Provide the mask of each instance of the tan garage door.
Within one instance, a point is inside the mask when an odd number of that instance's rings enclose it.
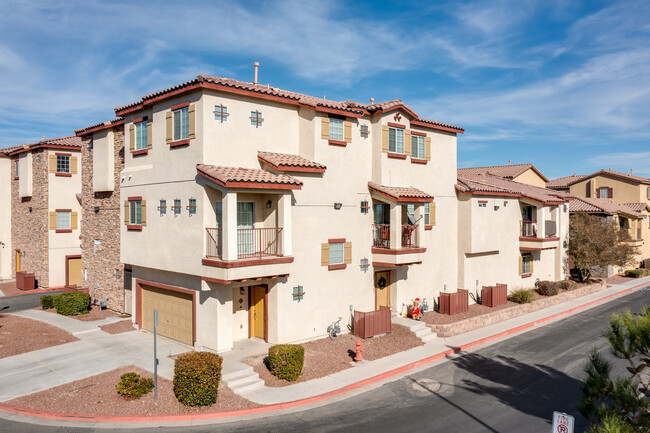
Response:
[[[194,341],[193,334],[193,314],[192,295],[158,288],[150,286],[142,285],[142,308],[143,328],[153,332],[153,324],[154,310],[158,310],[158,322],[157,333],[192,346]]]

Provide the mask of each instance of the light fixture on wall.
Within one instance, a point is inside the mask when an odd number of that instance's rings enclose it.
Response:
[[[269,209],[270,209],[272,205],[272,201],[270,200],[269,199],[266,203],[266,208]]]
[[[342,207],[342,203],[337,203],[339,202],[335,203],[334,204],[334,209],[336,210],[340,210]]]
[[[446,292],[447,286],[447,284],[444,284],[443,287],[444,292]]]
[[[494,205],[494,209],[496,212],[499,208],[499,206],[498,205]]]
[[[31,214],[32,210],[32,207],[30,206],[29,205],[28,210]]]
[[[98,213],[100,209],[99,206],[94,206],[94,212],[97,213]]]

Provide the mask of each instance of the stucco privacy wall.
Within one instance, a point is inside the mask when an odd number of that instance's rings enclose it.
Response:
[[[11,230],[11,195],[13,179],[11,172],[14,164],[13,160],[7,157],[0,157],[0,177],[4,185],[0,190],[0,280],[12,278],[12,255],[15,254],[12,249]]]
[[[89,289],[89,293],[94,300],[106,299],[108,308],[121,312],[125,312],[124,268],[120,258],[120,227],[122,223],[122,206],[120,200],[120,173],[125,165],[122,161],[124,138],[124,126],[117,126],[112,129],[101,131],[85,136],[82,143],[82,219],[81,229],[82,267],[84,275],[83,286]]]
[[[35,273],[35,278],[39,287],[49,287],[49,251],[48,214],[49,210],[48,195],[48,168],[47,149],[37,149],[30,152],[20,153],[19,171],[20,179],[15,178],[15,165],[11,164],[11,187],[12,203],[11,207],[12,235],[12,267],[14,277],[16,270],[16,249],[21,253],[20,270]],[[19,192],[21,188],[31,191],[31,196],[21,198]],[[31,180],[27,186],[25,178]]]

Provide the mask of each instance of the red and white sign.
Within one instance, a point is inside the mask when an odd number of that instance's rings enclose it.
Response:
[[[552,433],[574,433],[574,417],[565,413],[555,411],[553,414],[553,422]]]

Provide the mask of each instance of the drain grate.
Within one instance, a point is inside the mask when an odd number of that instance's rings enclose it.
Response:
[[[439,381],[432,379],[424,379],[420,379],[413,382],[411,386],[413,390],[418,391],[427,390],[425,391],[435,392],[440,391],[441,385]]]

